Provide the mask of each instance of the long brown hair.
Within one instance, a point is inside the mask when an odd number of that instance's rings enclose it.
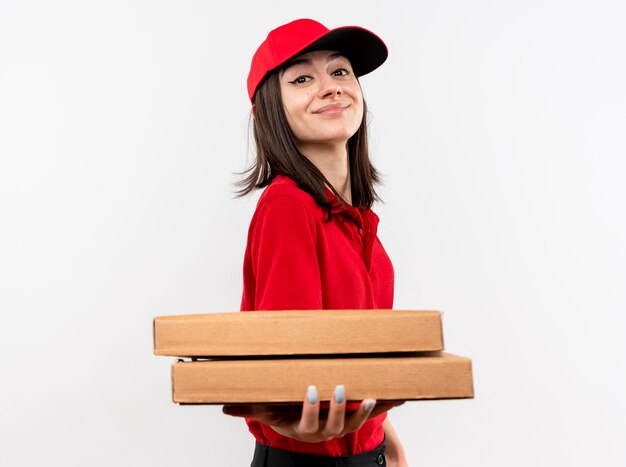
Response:
[[[242,188],[236,191],[236,197],[242,197],[257,189],[266,187],[279,174],[289,177],[302,189],[310,194],[320,206],[327,210],[327,220],[330,220],[332,203],[328,201],[325,192],[325,184],[329,187],[342,205],[347,203],[316,166],[297,149],[294,136],[287,119],[282,102],[278,71],[273,71],[257,89],[254,99],[255,111],[253,119],[253,130],[256,147],[256,159],[253,165],[237,175],[250,174],[234,184]],[[352,206],[363,208],[371,208],[374,201],[381,200],[374,189],[374,184],[380,183],[380,174],[372,165],[369,158],[367,130],[367,106],[364,99],[363,118],[359,129],[348,141],[348,151],[352,199]]]

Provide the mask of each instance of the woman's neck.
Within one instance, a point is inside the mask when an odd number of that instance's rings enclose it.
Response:
[[[335,189],[350,204],[352,204],[349,158],[348,157],[347,145],[310,145],[299,147],[300,152],[312,162],[322,173]]]

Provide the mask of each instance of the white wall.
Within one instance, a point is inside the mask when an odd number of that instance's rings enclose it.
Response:
[[[396,309],[442,309],[447,350],[474,358],[476,399],[408,403],[389,414],[403,440],[412,466],[626,466],[626,372],[625,355],[626,213],[624,206],[626,102],[626,5],[620,1],[478,1],[382,2],[344,1],[223,3],[180,1],[0,1],[0,465],[7,466],[63,465],[68,466],[246,466],[250,461],[254,441],[241,420],[222,415],[220,407],[179,407],[170,402],[169,359],[152,355],[151,319],[158,315],[238,310],[242,284],[241,269],[247,228],[257,196],[233,200],[233,173],[246,168],[248,111],[245,81],[252,52],[271,28],[298,17],[315,17],[331,27],[357,23],[378,33],[390,47],[389,62],[362,82],[372,115],[372,144],[376,166],[385,174],[379,236],[395,264]]]

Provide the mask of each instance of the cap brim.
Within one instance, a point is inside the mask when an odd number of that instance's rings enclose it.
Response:
[[[317,50],[331,50],[340,52],[346,56],[350,61],[354,72],[357,76],[361,76],[371,72],[384,63],[388,55],[388,51],[386,46],[380,38],[371,32],[363,28],[352,26],[347,26],[334,29],[330,31],[299,52],[298,55]]]

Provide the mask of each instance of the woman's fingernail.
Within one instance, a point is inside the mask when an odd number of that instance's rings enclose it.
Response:
[[[344,402],[345,398],[345,389],[344,385],[337,385],[335,388],[334,397],[335,395],[335,401],[340,404]]]
[[[367,412],[371,412],[373,409],[376,403],[375,399],[374,401],[369,401],[365,404],[364,409]]]
[[[308,387],[307,394],[307,401],[311,404],[315,404],[317,401],[317,391],[316,386],[312,385]]]

